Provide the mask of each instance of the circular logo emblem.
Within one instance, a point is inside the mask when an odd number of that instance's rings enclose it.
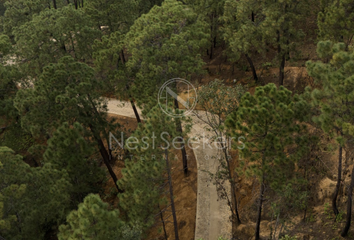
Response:
[[[178,78],[174,78],[169,80],[163,84],[159,91],[158,96],[158,102],[161,109],[167,114],[173,117],[181,117],[190,114],[196,106],[196,102],[197,94],[195,87],[188,81],[183,79]],[[172,109],[169,104],[173,103],[173,101],[177,101],[180,109],[184,109],[185,111],[177,113],[174,110],[174,106]],[[182,95],[178,95],[177,89],[177,85],[184,90]]]

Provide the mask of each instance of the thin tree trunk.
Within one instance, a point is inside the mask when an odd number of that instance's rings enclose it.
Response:
[[[130,96],[130,101],[135,115],[138,123],[141,123],[141,120],[138,112],[133,100],[132,99],[131,94]]]
[[[351,176],[351,181],[350,185],[348,189],[347,209],[346,224],[341,234],[342,237],[348,236],[347,235],[351,225],[351,221],[352,205],[352,194],[354,186],[354,165],[352,171]]]
[[[279,68],[279,86],[282,86],[283,85],[284,77],[285,58],[286,54],[284,52],[281,58],[281,62]],[[280,41],[280,33],[278,29],[277,31],[277,35],[278,51],[278,57],[281,53],[281,49],[282,50],[281,48]]]
[[[56,0],[53,0],[53,3],[54,9],[58,9],[57,8]]]
[[[167,234],[165,226],[165,222],[164,221],[162,212],[160,208],[160,206],[158,203],[158,207],[160,212],[160,216],[163,226],[164,233],[165,239],[166,240],[168,240]]]
[[[95,130],[93,126],[90,124],[89,126],[94,137],[98,145],[100,153],[106,166],[113,181],[119,193],[123,193],[123,190],[120,189],[117,184],[118,179],[111,166],[109,162],[110,159],[109,154],[106,149],[101,138],[98,136],[97,135]]]
[[[124,65],[126,61],[125,58],[124,52],[122,49],[121,51],[122,61]]]
[[[260,190],[259,202],[258,209],[258,214],[256,223],[255,240],[259,240],[260,238],[260,225],[261,221],[262,207],[263,202],[264,186],[264,177],[263,175]]]
[[[341,182],[342,168],[342,146],[339,146],[339,151],[338,172],[336,188],[332,199],[332,206],[334,214],[337,216],[339,212],[337,206],[337,199],[340,187]]]
[[[127,90],[129,93],[129,98],[135,115],[138,123],[141,123],[141,120],[138,112],[132,97],[129,91],[130,90],[129,85],[127,82],[126,86]],[[120,57],[123,64],[127,63],[126,62],[124,52],[122,49],[121,52]]]
[[[178,223],[177,221],[175,208],[174,201],[173,189],[171,177],[169,162],[168,157],[168,150],[166,149],[165,148],[166,165],[168,177],[169,186],[170,198],[171,202],[171,206],[173,218],[174,224],[175,240],[179,240],[178,231]]]
[[[183,167],[184,174],[187,174],[188,172],[187,154],[186,151],[184,141],[182,135],[183,132],[182,131],[181,121],[177,118],[176,119],[176,131],[181,135],[180,139],[182,143],[181,144],[181,151],[182,155]],[[178,102],[178,100],[176,99],[174,99],[175,109],[179,109]]]
[[[250,58],[248,54],[245,54],[245,56],[249,64],[252,71],[253,77],[253,79],[257,82],[258,82],[258,78],[255,67],[254,66],[252,59]]]
[[[279,86],[282,86],[284,83],[284,76],[285,60],[286,54],[283,54],[279,70]]]
[[[138,123],[141,123],[141,120],[138,112],[132,97],[130,93],[129,93],[129,97],[130,101],[131,104],[135,115]],[[129,92],[129,90],[130,89],[128,84],[126,84],[127,91]]]
[[[234,179],[232,176],[231,171],[232,171],[230,162],[228,156],[228,154],[226,148],[223,143],[221,143],[223,150],[226,162],[227,163],[229,180],[231,187],[231,193],[232,203],[235,207],[235,212],[237,223],[240,224],[241,222],[239,215],[238,208],[237,198],[235,188],[236,190],[236,187]],[[233,213],[232,213],[233,215],[235,214]]]

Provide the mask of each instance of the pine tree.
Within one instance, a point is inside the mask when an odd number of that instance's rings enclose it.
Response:
[[[220,30],[221,22],[220,20],[223,15],[224,11],[225,0],[186,0],[185,2],[188,6],[192,6],[193,10],[197,13],[199,17],[203,18],[208,25],[208,29],[210,29],[209,34],[210,34],[209,41],[209,47],[206,52],[211,60],[214,56],[214,48],[216,48],[218,42],[221,42],[221,32]]]
[[[162,112],[160,108],[156,105],[148,114],[144,124],[139,124],[139,126],[132,136],[137,144],[125,142],[131,154],[131,158],[125,161],[126,168],[122,170],[123,178],[119,180],[119,186],[126,191],[119,195],[120,203],[121,207],[127,211],[128,222],[136,222],[143,227],[144,230],[151,226],[155,221],[154,217],[160,210],[159,206],[165,206],[170,198],[175,231],[175,238],[178,239],[178,228],[174,209],[173,192],[171,181],[171,177],[169,155],[168,151],[174,147],[172,140],[178,136],[172,118]],[[169,197],[161,198],[164,194],[164,187],[167,183],[169,189],[168,193]],[[166,180],[166,174],[168,179]]]
[[[243,54],[249,63],[253,75],[253,79],[257,82],[258,78],[254,64],[252,60],[252,53],[256,52],[261,53],[265,48],[265,43],[262,39],[262,33],[261,24],[263,20],[261,9],[259,2],[254,0],[252,1],[246,0],[236,1],[228,0],[225,4],[225,11],[222,19],[224,23],[223,32],[225,41],[228,42],[231,52],[228,53],[234,61],[238,60]]]
[[[73,210],[67,217],[67,224],[59,227],[58,240],[78,240],[83,239],[106,240],[114,240],[118,239],[127,240],[133,240],[140,239],[141,232],[138,228],[130,229],[119,217],[119,211],[115,209],[110,210],[108,204],[103,202],[99,196],[94,194],[90,194],[85,197],[84,201],[78,205],[78,210]]]
[[[2,166],[0,170],[1,180],[0,190],[1,194],[0,203],[2,207],[2,217],[0,221],[0,233],[7,239],[19,240],[26,239],[32,240],[44,239],[45,232],[56,226],[58,222],[64,219],[70,203],[68,189],[71,187],[68,181],[68,176],[65,170],[54,170],[49,163],[40,168],[32,168],[22,160],[22,156],[14,154],[14,151],[6,147],[0,147],[0,157]]]
[[[202,67],[204,63],[199,52],[201,47],[207,43],[206,25],[191,8],[175,0],[168,0],[162,3],[161,7],[155,6],[146,14],[137,19],[134,23],[126,37],[127,50],[131,55],[127,64],[130,73],[135,78],[132,87],[133,95],[143,108],[145,114],[154,106],[157,104],[157,97],[159,89],[167,80],[174,78],[187,78],[194,74],[202,73]],[[182,145],[183,167],[186,174],[188,172],[187,159],[185,147]],[[182,136],[182,128],[180,123],[177,119],[176,124],[176,128]],[[178,108],[177,98],[174,103],[177,110]],[[175,92],[178,86],[175,86]]]
[[[12,31],[17,28],[26,23],[30,21],[35,14],[38,14],[45,9],[49,7],[48,1],[44,0],[36,0],[32,1],[26,0],[6,0],[4,4],[6,8],[3,19],[4,29],[4,33],[10,36],[13,35]]]
[[[106,116],[107,112],[107,107],[103,102],[100,93],[101,85],[94,76],[94,70],[87,65],[83,63],[76,62],[72,57],[64,57],[56,64],[50,64],[45,68],[38,81],[34,82],[34,89],[20,89],[15,100],[15,106],[21,114],[21,123],[24,129],[30,132],[35,136],[47,139],[51,138],[55,130],[60,127],[62,123],[67,122],[71,126],[76,122],[80,123],[91,137],[92,141],[94,141],[115,184],[118,180],[110,165],[110,154],[104,144],[105,138],[108,146],[108,131],[116,129],[117,125],[108,121]],[[121,191],[117,185],[117,189]]]
[[[11,61],[10,57],[13,52],[13,48],[10,40],[7,35],[0,35],[0,118],[1,116],[0,125],[9,126],[18,116],[16,109],[13,106],[13,100],[16,94],[17,90],[16,83],[18,83],[21,75],[17,67],[12,65],[8,65],[7,61]]]
[[[136,94],[134,95],[141,104],[146,104],[151,101],[150,107],[155,106],[157,102],[157,92],[164,82],[170,79],[179,77],[187,79],[191,74],[201,73],[201,68],[204,64],[199,53],[201,47],[207,43],[208,37],[205,28],[205,23],[199,19],[192,9],[175,0],[166,0],[161,6],[155,6],[146,14],[137,19],[127,35],[125,43],[128,51],[131,55],[127,63],[135,79],[133,86]]]
[[[309,6],[309,1],[292,0],[276,1],[271,0],[251,1],[227,1],[225,5],[225,40],[229,42],[234,55],[237,57],[244,53],[252,69],[253,77],[257,79],[254,67],[249,55],[254,51],[262,52],[264,48],[264,43],[277,49],[277,54],[274,59],[279,67],[279,85],[283,85],[284,77],[284,71],[285,63],[290,57],[291,52],[297,54],[296,46],[300,43],[304,36],[303,30],[298,28],[299,23],[307,17]]]
[[[294,169],[295,162],[304,152],[302,148],[291,154],[287,153],[294,144],[301,143],[301,137],[295,135],[306,127],[301,123],[305,118],[306,114],[306,103],[296,95],[292,97],[292,92],[281,86],[278,90],[274,84],[269,84],[263,87],[257,87],[254,96],[247,92],[242,98],[238,110],[228,118],[227,124],[232,132],[232,136],[237,138],[243,136],[246,140],[244,148],[240,150],[242,159],[240,163],[243,171],[249,176],[257,175],[260,184],[260,188],[256,226],[256,240],[260,239],[260,225],[264,195],[265,185],[269,186],[273,189],[281,192],[287,184],[289,178],[288,172],[283,169]]]
[[[111,33],[119,32],[123,34],[127,32],[134,21],[138,16],[139,12],[138,11],[138,1],[132,1],[126,0],[122,1],[106,0],[92,0],[87,2],[84,9],[85,11],[94,22],[98,29],[101,29],[101,27],[109,27],[107,28],[103,28],[104,32]]]
[[[263,40],[277,48],[277,54],[276,58],[279,68],[279,85],[283,85],[284,77],[284,71],[285,63],[290,57],[290,52],[296,53],[297,51],[296,47],[302,40],[304,36],[304,31],[298,28],[299,23],[306,19],[311,5],[308,0],[288,0],[280,1],[266,0],[261,3],[262,15],[264,16],[264,20],[262,23],[262,30]]]
[[[354,123],[353,118],[354,114],[353,101],[354,88],[353,79],[354,73],[353,69],[354,63],[354,56],[353,52],[345,52],[346,46],[344,43],[333,44],[330,40],[323,42],[319,42],[317,52],[320,58],[330,58],[330,63],[316,62],[307,62],[307,68],[310,76],[314,78],[321,87],[312,91],[313,104],[320,110],[320,114],[313,118],[314,122],[319,124],[327,134],[337,141],[339,150],[338,163],[338,173],[336,189],[332,201],[332,206],[335,216],[339,213],[337,206],[337,197],[340,189],[342,177],[342,149],[348,147],[348,143],[352,140],[354,135],[353,126]],[[346,227],[341,236],[346,236],[350,226],[351,210],[351,192],[348,192],[348,204],[347,223]],[[350,185],[353,186],[354,182]]]
[[[44,163],[50,163],[56,169],[65,169],[69,175],[70,181],[72,188],[70,191],[72,201],[75,206],[82,201],[83,198],[89,193],[97,193],[100,187],[99,183],[104,179],[104,173],[97,164],[91,157],[94,150],[92,144],[85,137],[85,132],[82,126],[76,122],[72,127],[67,123],[63,123],[54,133],[52,138],[49,139],[47,148],[44,154]]]
[[[354,6],[351,0],[331,0],[324,4],[324,9],[318,13],[319,40],[330,40],[336,42],[344,42],[347,48],[351,44],[353,36],[354,28]]]
[[[70,5],[58,9],[50,8],[41,11],[38,15],[34,15],[32,19],[12,31],[15,37],[17,53],[23,70],[29,76],[36,78],[42,71],[44,66],[50,63],[57,63],[61,57],[71,55],[78,61],[87,62],[91,61],[92,57],[92,45],[95,39],[101,37],[101,32],[97,29],[93,29],[93,23],[81,8],[77,10]]]

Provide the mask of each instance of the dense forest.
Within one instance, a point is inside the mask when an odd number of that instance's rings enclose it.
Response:
[[[354,0],[0,0],[0,240],[77,240],[81,239],[110,240],[166,239],[197,240],[265,239],[274,240],[317,240],[354,239],[352,196],[354,185]],[[172,80],[167,90],[171,95],[162,107],[159,97],[162,88]],[[209,147],[197,140],[208,139]],[[187,109],[193,99],[194,109]],[[186,82],[194,88],[185,87]]]

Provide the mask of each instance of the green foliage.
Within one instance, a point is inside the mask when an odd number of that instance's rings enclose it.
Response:
[[[131,229],[122,222],[119,218],[119,210],[109,210],[108,204],[103,202],[98,195],[91,194],[84,198],[84,202],[79,204],[78,209],[71,212],[67,217],[67,225],[61,225],[59,229],[58,240],[78,240],[83,239],[106,240],[114,240],[118,239],[127,240],[135,240],[140,239],[141,231],[137,228]]]
[[[319,12],[318,17],[319,39],[322,40],[331,40],[335,42],[344,42],[348,46],[351,42],[353,37],[354,27],[354,7],[351,0],[330,0],[324,7],[323,11]]]
[[[224,15],[222,19],[224,23],[223,31],[224,35],[224,39],[228,42],[231,51],[227,53],[229,54],[233,60],[238,60],[241,56],[241,54],[247,54],[251,55],[252,51],[255,50],[261,53],[265,48],[265,43],[262,39],[262,23],[264,20],[262,17],[257,17],[264,14],[260,11],[262,11],[262,7],[259,1],[250,0],[245,0],[237,1],[227,0],[225,3],[225,8]],[[252,19],[252,13],[257,16],[256,18]],[[263,3],[266,1],[260,1]]]
[[[201,47],[207,43],[206,25],[191,8],[175,0],[165,0],[161,6],[154,6],[147,14],[143,15],[135,21],[125,39],[126,46],[128,51],[131,55],[127,64],[129,68],[129,74],[135,78],[134,85],[134,96],[140,102],[145,104],[150,101],[150,108],[156,104],[156,93],[165,81],[175,77],[188,78],[193,73],[197,74],[202,72],[202,67],[204,63],[199,52]]]
[[[31,1],[27,0],[6,0],[4,4],[6,8],[3,20],[5,34],[12,35],[12,31],[19,27],[27,22],[31,21],[32,17],[36,14],[38,14],[42,11],[48,7],[48,1],[44,0],[35,0]]]
[[[43,156],[44,160],[44,163],[50,163],[56,169],[64,169],[68,172],[72,188],[70,189],[71,199],[73,202],[74,206],[81,202],[84,197],[89,193],[99,192],[99,184],[104,179],[105,175],[101,168],[97,164],[97,162],[90,158],[93,153],[93,147],[85,138],[85,132],[82,126],[77,122],[71,127],[66,123],[59,127],[48,142],[48,146]]]
[[[47,9],[34,16],[31,21],[28,21],[19,27],[13,30],[16,42],[17,49],[17,53],[24,63],[21,65],[29,76],[35,77],[42,72],[43,67],[50,63],[56,63],[61,57],[69,55],[73,56],[76,60],[85,61],[92,59],[92,44],[96,38],[100,37],[100,30],[91,28],[93,25],[90,19],[82,9],[76,9],[71,5],[58,9]]]
[[[100,97],[101,84],[95,79],[93,69],[83,63],[77,62],[71,57],[64,57],[56,64],[51,64],[45,67],[43,72],[40,77],[34,84],[34,89],[20,89],[17,94],[15,101],[15,106],[23,116],[21,118],[21,123],[24,129],[30,132],[35,136],[48,134],[50,136],[62,123],[67,122],[72,125],[77,121],[85,127],[94,126],[98,131],[102,131],[108,124],[105,118],[106,108]]]
[[[354,88],[354,52],[346,52],[344,43],[333,44],[328,41],[324,42],[319,42],[317,51],[321,57],[331,57],[329,63],[317,62],[308,61],[307,68],[310,76],[311,76],[323,87],[320,89],[314,89],[311,94],[314,106],[320,109],[320,114],[313,117],[313,121],[321,126],[324,131],[337,140],[337,142],[343,146],[345,145],[350,135],[354,134],[353,127],[353,116],[354,110],[352,106],[353,104]],[[306,90],[310,92],[311,88]]]
[[[34,140],[31,135],[24,131],[19,123],[13,123],[5,129],[3,134],[0,137],[0,146],[6,146],[12,149],[16,152],[25,151],[35,144]]]
[[[1,164],[0,173],[2,180],[0,186],[0,204],[2,211],[2,217],[0,220],[0,230],[3,236],[8,239],[19,240],[25,239],[34,240],[44,239],[45,232],[58,224],[65,216],[68,209],[70,199],[67,190],[71,187],[68,181],[68,176],[65,170],[54,170],[50,164],[45,165],[41,168],[32,168],[23,161],[21,155],[15,155],[13,150],[6,147],[0,147],[0,154]]]
[[[162,186],[166,180],[164,176],[166,168],[164,149],[168,149],[172,148],[171,139],[177,136],[175,125],[171,117],[162,112],[160,108],[156,106],[149,112],[145,121],[144,125],[140,124],[132,136],[127,140],[125,144],[130,153],[130,159],[126,159],[125,164],[125,168],[122,170],[123,178],[118,181],[119,186],[126,191],[118,195],[120,200],[120,206],[127,211],[128,222],[132,224],[136,222],[143,227],[144,231],[154,223],[154,214],[159,211],[158,204],[163,205],[166,203],[166,199],[161,199],[161,195],[164,190]]]
[[[99,28],[102,26],[109,28],[104,30],[110,33],[119,32],[123,34],[127,32],[134,21],[138,16],[139,12],[138,9],[140,1],[122,0],[124,1],[106,0],[91,0],[86,3],[84,9],[92,21],[96,24],[97,28]]]
[[[300,0],[285,0],[281,1],[265,0],[258,1],[254,0],[246,0],[234,1],[230,0],[225,2],[225,11],[223,19],[224,23],[224,38],[229,44],[231,51],[229,54],[235,61],[243,54],[251,55],[255,52],[263,53],[267,46],[272,46],[277,50],[277,54],[274,59],[278,66],[281,66],[281,62],[284,58],[288,60],[292,52],[292,57],[296,56],[299,52],[297,47],[301,42],[305,35],[303,30],[299,28],[299,24],[303,23],[307,16],[310,5],[308,0],[298,1]]]
[[[245,147],[239,150],[242,156],[241,165],[241,169],[245,170],[246,175],[255,175],[261,178],[266,178],[269,185],[275,190],[282,193],[291,180],[294,173],[294,164],[306,151],[306,143],[307,139],[300,134],[307,128],[301,122],[305,120],[307,113],[307,103],[296,95],[293,98],[290,91],[281,86],[278,90],[274,84],[269,84],[263,87],[257,87],[254,95],[247,93],[241,98],[239,109],[228,118],[227,125],[232,131],[232,136],[237,138],[243,136],[246,138]],[[291,149],[297,150],[290,154]]]
[[[16,83],[18,83],[21,75],[16,66],[10,65],[6,61],[13,61],[10,57],[13,52],[13,48],[10,41],[9,37],[6,35],[0,35],[0,126],[4,124],[6,126],[14,119],[19,115],[13,105],[13,98],[15,97],[17,90]]]

